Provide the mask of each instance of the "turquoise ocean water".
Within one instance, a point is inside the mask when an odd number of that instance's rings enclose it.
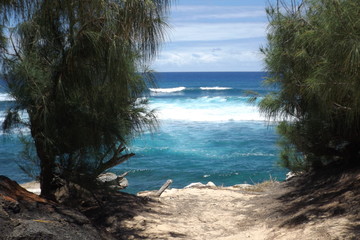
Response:
[[[259,72],[197,72],[195,73],[156,73],[157,87],[149,89],[151,107],[156,109],[160,125],[157,132],[144,134],[133,141],[129,149],[137,155],[126,162],[116,167],[111,171],[118,173],[129,171],[128,178],[130,185],[126,191],[133,193],[140,191],[158,189],[168,178],[173,180],[172,187],[181,188],[193,182],[213,182],[217,185],[227,186],[242,183],[256,183],[267,179],[271,176],[280,180],[284,180],[286,171],[276,166],[278,151],[276,144],[277,136],[274,128],[266,122],[264,117],[260,115],[257,106],[248,102],[247,90],[257,91],[261,95],[267,94],[268,89],[264,89],[261,85],[265,73]],[[6,175],[19,182],[24,182],[32,180],[19,170],[16,163],[21,146],[16,133],[10,134],[0,134],[0,175]],[[12,104],[11,98],[3,91],[0,95],[0,122],[3,118],[5,109]]]

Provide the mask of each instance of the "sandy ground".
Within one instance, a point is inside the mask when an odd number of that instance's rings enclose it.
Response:
[[[33,182],[23,183],[25,184],[20,184],[20,186],[24,188],[28,191],[34,193],[38,195],[40,195],[41,192],[40,187],[40,183],[36,181],[31,181]]]
[[[350,239],[360,239],[360,173],[356,172],[345,177],[328,175],[318,179],[303,178],[298,180],[280,183],[276,182],[270,182],[248,188],[230,187],[217,187],[174,189],[167,190],[159,197],[147,197],[153,192],[145,192],[137,194],[146,198],[139,198],[129,195],[121,200],[103,208],[104,214],[95,209],[94,215],[102,215],[96,218],[97,224],[102,226],[117,239],[217,239],[221,240],[262,239],[286,240],[290,239],[313,240]],[[31,190],[36,189],[37,184],[22,185]]]
[[[159,199],[160,204],[155,204],[148,213],[137,216],[132,220],[125,222],[126,227],[135,228],[139,227],[143,229],[143,237],[151,239],[174,239],[178,238],[191,239],[265,239],[261,237],[267,235],[269,231],[265,224],[260,221],[256,222],[248,220],[249,215],[244,212],[251,211],[252,204],[252,200],[258,194],[242,192],[228,189],[202,189],[191,188],[187,189],[173,189],[165,192]]]
[[[133,218],[122,222],[124,229],[133,229],[136,233],[135,237],[129,235],[128,239],[215,239],[223,240],[260,239],[307,239],[311,240],[348,239],[360,239],[360,235],[356,233],[347,231],[352,222],[344,216],[336,218],[318,218],[292,225],[291,221],[298,217],[298,213],[283,215],[279,209],[284,209],[283,203],[277,198],[284,193],[285,189],[277,184],[273,184],[263,192],[243,190],[236,188],[207,188],[171,189],[164,192],[157,202],[153,203]]]

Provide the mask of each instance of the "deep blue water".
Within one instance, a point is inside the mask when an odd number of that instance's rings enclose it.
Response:
[[[126,162],[111,170],[118,173],[129,171],[128,178],[130,185],[126,191],[134,193],[139,191],[157,189],[168,179],[173,179],[172,187],[183,187],[193,182],[204,182],[212,181],[217,185],[227,186],[242,183],[254,183],[269,179],[271,177],[283,180],[287,171],[276,166],[278,151],[276,144],[277,136],[274,130],[259,113],[256,105],[249,103],[246,91],[255,91],[263,95],[269,91],[260,85],[266,73],[256,72],[215,72],[198,73],[156,73],[157,86],[149,90],[151,107],[156,109],[160,123],[158,131],[154,133],[146,133],[134,140],[129,149],[137,155]],[[0,175],[6,175],[20,182],[31,180],[17,168],[16,161],[21,145],[15,134],[10,135],[0,134]],[[4,111],[11,102],[6,94],[0,92],[0,118],[3,118]]]

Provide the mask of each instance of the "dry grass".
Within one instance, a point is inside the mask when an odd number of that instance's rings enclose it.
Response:
[[[253,185],[243,188],[244,191],[255,192],[264,192],[271,188],[272,188],[279,184],[280,182],[278,181],[270,175],[270,179],[260,183],[253,183]]]

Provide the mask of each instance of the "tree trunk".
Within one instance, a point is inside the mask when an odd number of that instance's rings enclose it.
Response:
[[[46,147],[43,139],[35,139],[35,143],[37,154],[40,160],[40,180],[41,196],[50,200],[52,200],[56,201],[55,196],[54,194],[57,188],[56,184],[55,183],[55,176],[54,171],[55,161],[54,163],[55,157],[51,153],[46,150]]]
[[[55,198],[54,194],[56,190],[56,185],[54,185],[54,177],[53,168],[51,162],[51,160],[45,159],[46,160],[41,159],[41,167],[40,180],[41,196],[50,200],[55,200]]]

